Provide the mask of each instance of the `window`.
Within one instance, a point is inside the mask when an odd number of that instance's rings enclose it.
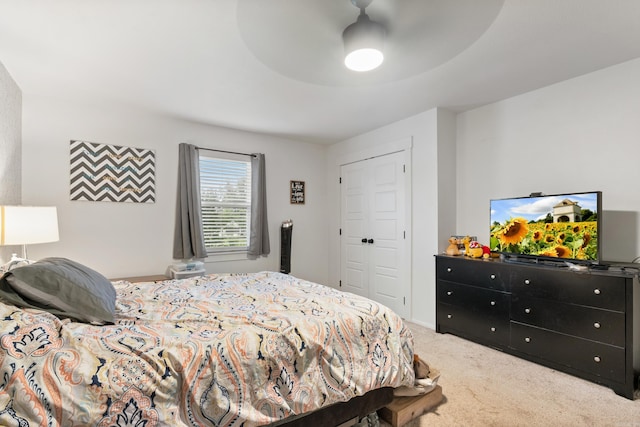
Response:
[[[200,185],[203,231],[206,249],[209,253],[214,252],[246,251],[249,247],[251,204],[251,161],[244,156],[224,158],[199,155],[200,175]]]

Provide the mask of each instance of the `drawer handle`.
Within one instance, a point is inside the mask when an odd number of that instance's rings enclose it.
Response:
[[[525,279],[524,282],[525,285],[529,285],[531,283],[529,279]]]
[[[531,341],[530,337],[526,337],[524,340],[525,342],[530,343]]]
[[[497,277],[496,276],[495,274],[491,274],[490,277],[491,280],[493,280]]]
[[[527,314],[530,314],[531,313],[531,309],[529,308],[525,308],[524,312]]]
[[[594,294],[598,295],[602,294],[601,293],[600,289],[596,288],[595,290],[594,288]]]
[[[447,317],[449,319],[451,319],[453,317],[452,314],[448,314]]]
[[[494,327],[492,327],[490,328],[491,332],[495,332],[496,330],[496,328]]]
[[[451,291],[447,291],[447,295],[450,296],[454,293]]]
[[[496,304],[496,302],[495,301],[491,301],[490,304],[491,306],[495,306]]]
[[[594,328],[598,329],[602,326],[601,325],[599,322],[595,322],[593,326],[594,326]]]
[[[599,356],[595,356],[594,359],[594,360],[596,363],[600,363],[601,362],[601,358]]]
[[[447,270],[447,272],[450,272],[448,273],[452,272],[452,268],[448,267]]]

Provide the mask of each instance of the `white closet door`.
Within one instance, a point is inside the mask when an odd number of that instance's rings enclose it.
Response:
[[[367,238],[369,223],[368,165],[365,161],[342,166],[341,178],[341,285],[343,290],[367,297],[369,296],[368,281],[369,268],[368,253],[369,246],[361,240]]]
[[[410,315],[409,304],[411,286],[410,281],[410,248],[409,241],[406,237],[407,190],[405,169],[406,159],[406,152],[398,152],[342,166],[342,196],[341,281],[343,290],[365,296],[386,305],[405,318]]]

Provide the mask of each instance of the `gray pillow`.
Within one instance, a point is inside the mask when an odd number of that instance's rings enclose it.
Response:
[[[67,317],[82,322],[102,325],[114,322],[116,293],[112,283],[99,273],[83,265],[65,258],[46,258],[32,264],[14,269],[6,273],[0,281],[0,298],[20,307],[40,308],[60,317]]]

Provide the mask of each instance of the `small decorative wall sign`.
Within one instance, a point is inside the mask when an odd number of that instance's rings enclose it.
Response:
[[[290,204],[305,204],[305,181],[295,181],[291,180],[290,183]]]
[[[153,150],[70,140],[70,200],[146,203],[155,203],[155,154]]]

